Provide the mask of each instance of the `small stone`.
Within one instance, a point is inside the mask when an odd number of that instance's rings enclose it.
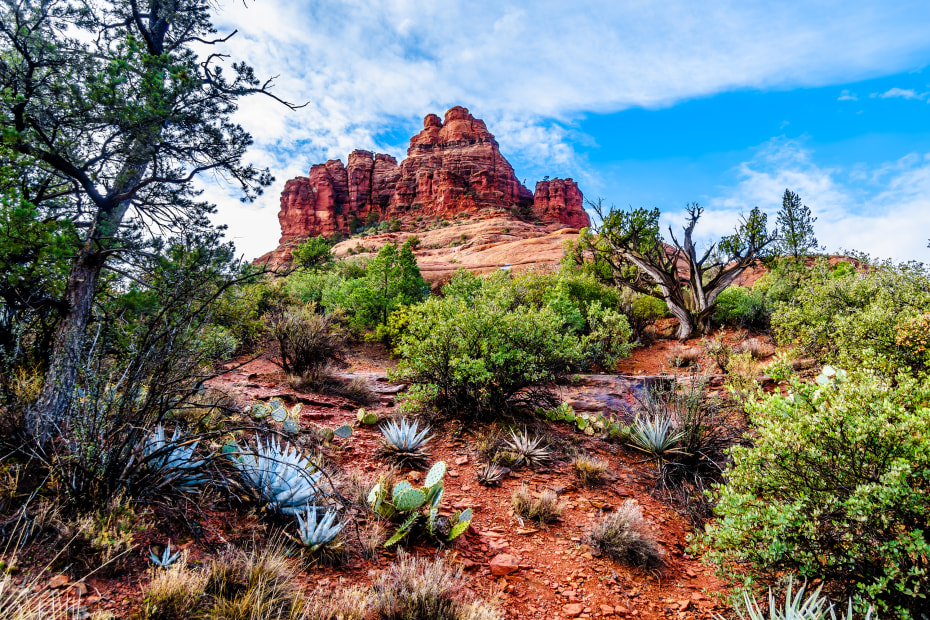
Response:
[[[68,584],[70,580],[67,576],[62,574],[58,574],[50,578],[47,585],[48,589],[58,589],[62,588]]]
[[[507,575],[516,571],[519,569],[519,565],[515,557],[509,554],[498,554],[491,559],[489,563],[489,567],[492,575],[497,576]]]
[[[602,615],[606,616],[610,616],[614,614],[614,608],[609,605],[602,604],[600,607],[600,611]]]
[[[87,595],[88,589],[87,585],[81,582],[77,582],[72,585],[72,592],[79,597],[83,597]]]
[[[562,609],[563,612],[567,617],[572,618],[580,616],[584,611],[584,606],[579,603],[571,603],[563,606]]]
[[[453,461],[457,466],[461,466],[467,463],[469,459],[468,456],[464,456],[457,458]]]
[[[682,600],[684,601],[680,601],[678,605],[679,611],[685,611],[689,608],[691,604],[691,600]]]

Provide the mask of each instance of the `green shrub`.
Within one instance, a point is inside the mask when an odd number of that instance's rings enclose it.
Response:
[[[647,328],[655,324],[658,319],[668,316],[669,313],[667,305],[664,301],[651,296],[636,294],[634,292],[632,301],[627,304],[625,311],[631,325],[638,338],[642,338],[644,333]]]
[[[594,302],[588,308],[587,324],[590,331],[581,338],[584,360],[584,367],[589,368],[600,368],[610,372],[620,359],[629,356],[632,349],[631,339],[632,331],[626,317],[619,312],[601,307],[600,302]]]
[[[550,389],[556,381],[579,369],[584,358],[584,350],[578,337],[564,330],[562,319],[549,308],[515,307],[517,299],[505,273],[482,281],[470,275],[458,274],[444,290],[445,298],[432,297],[421,305],[410,308],[409,324],[396,349],[401,359],[393,376],[396,380],[414,384],[407,394],[411,403],[429,404],[448,412],[498,412],[518,406],[554,406],[557,402]]]
[[[763,294],[758,290],[737,286],[730,286],[719,295],[716,302],[716,307],[713,317],[716,322],[739,327],[746,329],[763,330],[769,329],[770,314]]]
[[[833,597],[854,596],[859,612],[874,604],[882,618],[919,618],[918,610],[926,610],[930,559],[930,380],[899,375],[894,383],[884,381],[864,369],[846,375],[827,367],[815,385],[792,381],[790,393],[768,395],[747,407],[754,430],[755,445],[734,447],[726,484],[715,488],[717,523],[707,529],[706,541],[713,548],[708,556],[722,567],[748,566],[751,578],[771,579],[786,573],[798,573],[806,578],[823,577]]]
[[[331,250],[332,244],[329,240],[322,236],[308,238],[292,251],[292,257],[294,265],[300,268],[307,269],[318,269],[327,267],[332,263],[333,257]]]
[[[199,340],[199,344],[202,354],[208,359],[221,361],[229,358],[237,351],[240,345],[239,341],[228,328],[215,325],[208,325],[203,331]]]
[[[898,334],[903,325],[930,308],[930,275],[922,264],[895,264],[885,263],[874,266],[867,272],[835,276],[835,269],[822,261],[811,272],[810,278],[797,292],[791,303],[779,303],[772,319],[776,335],[782,343],[795,343],[805,353],[852,368],[867,363],[891,377],[899,369],[913,366],[909,353],[898,341]]]

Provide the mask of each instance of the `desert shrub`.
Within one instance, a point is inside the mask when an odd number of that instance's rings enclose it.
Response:
[[[312,270],[325,268],[333,262],[333,257],[331,251],[333,245],[331,241],[322,236],[308,238],[295,248],[292,253],[293,264],[299,268]]]
[[[401,306],[415,304],[426,298],[429,292],[429,287],[422,278],[410,243],[405,243],[400,248],[389,242],[380,249],[377,255],[367,264],[364,278],[357,279],[360,284],[354,286],[344,301],[343,306],[349,314],[353,325],[359,331],[387,323],[388,317],[392,312]]]
[[[591,546],[615,561],[639,567],[650,568],[661,568],[664,564],[664,554],[655,537],[650,531],[648,522],[643,515],[642,509],[631,500],[626,500],[617,510],[602,518],[587,537]]]
[[[909,366],[912,361],[898,342],[899,329],[930,306],[930,275],[924,265],[916,263],[900,264],[880,263],[863,273],[854,272],[834,277],[834,269],[822,261],[812,269],[810,277],[797,292],[792,302],[778,304],[773,317],[773,327],[780,342],[798,345],[803,353],[852,368],[867,362],[888,376],[893,376],[898,369]]]
[[[716,488],[718,522],[708,528],[707,542],[713,547],[709,557],[722,566],[747,566],[752,577],[767,579],[788,571],[808,578],[823,577],[832,595],[853,596],[860,612],[873,603],[883,618],[919,618],[918,611],[926,609],[930,547],[930,504],[927,500],[930,487],[930,382],[900,374],[893,383],[861,369],[848,375],[827,368],[815,385],[792,381],[789,394],[772,394],[747,405],[755,436],[754,446],[734,446],[725,483]]]
[[[733,352],[733,349],[718,338],[714,338],[709,340],[705,339],[703,342],[704,349],[707,355],[712,358],[717,365],[720,371],[726,373],[728,369],[729,359]]]
[[[583,350],[578,337],[564,331],[562,319],[549,308],[513,307],[516,302],[513,290],[502,276],[475,282],[474,276],[457,275],[446,289],[444,298],[433,297],[410,310],[410,323],[396,350],[400,360],[392,378],[414,384],[408,392],[408,402],[414,405],[427,404],[448,412],[495,413],[519,407],[551,406],[556,404],[551,388],[554,383],[579,368],[583,360]]]
[[[304,603],[294,579],[295,569],[294,561],[287,557],[287,551],[279,540],[272,540],[262,547],[246,551],[231,549],[207,566],[203,580],[204,599],[208,612],[202,615],[213,620],[252,620],[260,618],[276,618],[297,620]]]
[[[204,330],[199,340],[199,344],[202,354],[208,359],[220,361],[230,358],[239,348],[240,343],[234,334],[228,329],[224,327],[216,325],[209,325]]]
[[[669,312],[665,301],[651,296],[631,293],[632,300],[625,304],[624,310],[632,329],[639,339],[643,340],[647,329],[655,324],[658,319],[668,316]]]
[[[588,307],[587,322],[588,333],[584,334],[581,339],[584,359],[584,365],[586,369],[602,369],[610,371],[620,359],[629,356],[632,349],[631,341],[632,331],[626,318],[622,313],[602,307],[599,302],[594,302]]]
[[[760,360],[771,356],[774,352],[772,348],[757,338],[751,338],[751,339],[743,341],[733,347],[733,353],[738,354],[748,354],[754,360]]]
[[[729,286],[717,297],[713,319],[719,323],[752,330],[763,331],[769,329],[770,319],[770,314],[764,294],[758,290],[739,286]]]
[[[304,306],[284,306],[276,308],[265,316],[269,331],[277,343],[277,350],[281,366],[286,373],[298,376],[317,369],[334,360],[338,360],[345,347],[346,336],[334,316],[319,313],[317,306],[313,301]]]
[[[189,569],[183,560],[176,563],[166,570],[158,571],[152,580],[143,590],[143,598],[141,608],[135,616],[141,620],[186,620],[191,617],[193,609],[197,607],[204,594],[205,577],[202,573]]]
[[[129,565],[135,532],[137,528],[137,517],[125,504],[116,502],[110,508],[89,514],[68,522],[62,529],[59,536],[66,544],[64,550],[53,564],[53,568],[60,569],[68,565],[80,567],[86,573],[93,572],[104,577],[112,576],[119,573]]]
[[[684,367],[696,366],[700,360],[703,350],[699,347],[691,347],[683,345],[679,343],[674,343],[669,352],[668,362],[670,366],[679,368]]]
[[[555,492],[547,488],[535,495],[524,484],[512,493],[511,503],[516,515],[538,522],[541,526],[558,520],[565,506],[565,502],[560,500]]]
[[[572,461],[572,466],[581,484],[585,486],[589,486],[597,484],[601,482],[601,477],[607,469],[607,463],[603,460],[597,457],[579,456]]]
[[[767,600],[768,614],[763,611],[764,607],[745,592],[741,604],[737,604],[736,612],[740,620],[829,620],[854,620],[853,610],[851,606],[846,608],[846,613],[842,613],[842,606],[838,617],[836,606],[821,594],[822,585],[805,596],[806,584],[801,586],[795,593],[793,590],[793,582],[790,578],[783,604],[780,606],[770,589]],[[872,608],[864,615],[864,620],[872,620]]]
[[[332,363],[327,363],[308,370],[301,375],[289,375],[288,380],[288,385],[297,391],[318,393],[344,397],[358,404],[366,405],[374,402],[378,399],[366,380],[361,377],[346,379],[339,377]]]
[[[412,556],[400,551],[397,560],[377,577],[372,586],[371,608],[377,620],[498,620],[503,617],[491,604],[477,600],[469,600],[464,591],[464,580],[460,569],[452,569],[440,558],[429,560]]]

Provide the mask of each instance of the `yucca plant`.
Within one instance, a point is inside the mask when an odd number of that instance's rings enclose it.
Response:
[[[418,421],[409,421],[404,417],[399,423],[393,420],[389,420],[379,429],[383,436],[381,451],[382,455],[392,460],[399,465],[410,465],[416,467],[422,467],[431,455],[423,449],[432,437],[429,433],[431,428],[427,426],[420,430]]]
[[[683,437],[683,433],[674,427],[672,417],[668,416],[658,415],[654,416],[637,416],[630,430],[630,445],[636,449],[646,453],[651,457],[661,461],[667,454],[680,453],[680,449],[676,447]]]
[[[487,462],[477,469],[477,475],[478,483],[484,486],[497,486],[509,472],[511,470],[491,462]]]
[[[150,548],[149,558],[157,567],[166,568],[170,566],[180,557],[182,552],[179,550],[172,554],[171,545],[170,540],[160,553],[160,555],[155,547]]]
[[[194,459],[194,453],[200,440],[191,442],[181,434],[180,428],[175,430],[170,439],[166,439],[164,427],[160,423],[143,442],[143,459],[144,467],[161,477],[165,483],[185,492],[194,492],[199,485],[210,479],[202,473],[205,463],[204,459]]]
[[[319,484],[322,475],[310,461],[294,447],[286,443],[283,448],[277,438],[271,437],[263,441],[261,437],[256,437],[254,447],[247,444],[243,448],[236,443],[231,444],[230,456],[234,465],[238,470],[243,483],[268,508],[279,513],[295,515],[305,508],[307,504],[313,504],[321,492]]]
[[[528,433],[526,429],[521,433],[512,430],[510,433],[511,439],[507,441],[507,445],[517,454],[517,459],[514,465],[526,465],[532,468],[547,463],[551,458],[551,450],[546,446],[539,445],[543,442],[541,437],[531,437]]]
[[[316,557],[337,552],[341,546],[338,536],[347,525],[347,521],[337,521],[339,515],[337,511],[331,508],[327,509],[314,505],[307,505],[304,512],[296,514],[297,524],[297,536],[290,538],[307,549],[310,554]]]
[[[788,586],[783,609],[779,607],[770,589],[768,596],[768,614],[762,611],[758,603],[745,592],[743,596],[745,613],[739,609],[735,610],[741,620],[827,620],[829,615],[829,620],[853,620],[853,608],[850,600],[846,614],[837,615],[834,605],[821,595],[822,586],[805,597],[805,590],[806,584],[801,586],[796,594],[792,592],[793,580],[790,580]],[[864,620],[872,620],[872,609],[870,608],[866,615]],[[722,616],[717,615],[718,619],[722,620]]]

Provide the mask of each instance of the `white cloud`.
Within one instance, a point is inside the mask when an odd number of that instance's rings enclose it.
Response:
[[[858,101],[858,97],[855,93],[851,93],[849,90],[843,89],[841,93],[837,100],[840,101]]]
[[[883,99],[896,98],[900,98],[908,100],[924,100],[930,93],[918,93],[913,89],[903,89],[895,87],[881,93],[872,93],[870,96],[874,98],[877,97]]]
[[[775,138],[760,147],[752,160],[741,163],[736,172],[738,181],[733,187],[725,188],[708,204],[711,215],[702,230],[706,235],[720,235],[732,229],[735,213],[757,206],[769,213],[772,224],[785,188],[798,193],[817,219],[815,226],[816,237],[828,250],[855,249],[883,258],[930,261],[927,243],[930,232],[930,153],[914,153],[873,168],[861,166],[829,167],[816,163],[813,152],[798,141]]]
[[[264,0],[257,4],[228,0],[220,6],[216,22],[222,32],[240,30],[227,46],[232,58],[247,60],[261,76],[278,75],[276,94],[309,106],[292,112],[267,98],[253,97],[243,103],[237,118],[255,137],[258,163],[271,166],[279,181],[256,206],[246,211],[222,205],[219,219],[228,222],[246,255],[254,256],[274,246],[277,238],[255,233],[259,218],[276,220],[278,192],[292,170],[305,173],[310,164],[334,157],[344,158],[353,148],[367,148],[403,157],[409,136],[419,129],[423,115],[463,104],[485,120],[518,168],[546,165],[541,174],[582,176],[580,161],[571,144],[579,138],[571,123],[587,112],[609,112],[636,106],[657,107],[738,88],[792,88],[850,81],[912,67],[930,47],[923,27],[930,13],[923,2],[900,2],[887,5],[864,0],[775,3],[722,0],[711,4],[674,0],[658,4],[632,0],[597,0],[580,5],[553,0],[530,3],[484,0],[468,3],[439,3],[428,0],[325,0],[309,3],[298,0]]]

